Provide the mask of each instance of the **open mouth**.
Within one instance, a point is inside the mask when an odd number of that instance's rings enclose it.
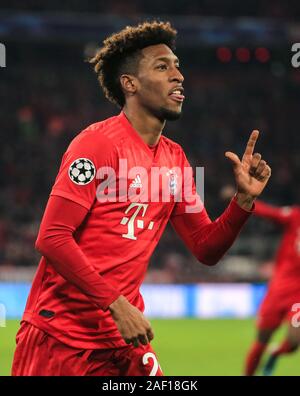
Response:
[[[183,94],[184,90],[183,87],[178,87],[180,88],[174,88],[169,94],[169,95],[174,101],[179,102],[183,102],[185,98],[185,96]]]

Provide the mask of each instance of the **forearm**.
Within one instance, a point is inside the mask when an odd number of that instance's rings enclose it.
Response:
[[[215,265],[222,257],[232,245],[251,213],[242,209],[234,198],[222,215],[216,220],[212,222],[205,211],[200,214],[186,214],[181,216],[177,216],[172,219],[172,223],[180,236],[199,261],[206,265]]]
[[[216,220],[205,227],[195,244],[196,253],[199,260],[208,265],[214,265],[219,261],[232,245],[237,237],[248,218],[251,212],[245,210],[240,207],[236,200],[233,200],[223,214]]]
[[[66,280],[71,283],[79,289],[95,304],[102,310],[106,310],[111,303],[117,298],[119,297],[120,293],[108,284],[98,272],[94,268],[90,263],[78,245],[77,245],[72,236],[58,233],[57,235],[49,237],[45,236],[40,236],[36,243],[36,248],[45,256],[48,261],[61,276]]]
[[[104,310],[121,294],[118,291],[109,285],[101,275],[97,272],[76,242],[73,236],[74,232],[80,225],[87,214],[87,210],[81,206],[73,202],[57,196],[51,196],[48,202],[43,219],[41,223],[39,234],[36,243],[36,248],[45,256],[48,261],[62,277],[80,289],[95,304],[100,308]]]

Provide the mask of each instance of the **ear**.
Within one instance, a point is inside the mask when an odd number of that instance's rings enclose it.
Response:
[[[120,77],[120,82],[122,89],[124,93],[133,94],[136,92],[137,88],[137,81],[135,77],[131,75],[126,74],[122,74]]]

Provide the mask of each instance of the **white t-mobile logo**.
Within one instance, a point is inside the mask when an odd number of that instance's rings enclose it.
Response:
[[[135,220],[141,210],[142,210],[141,216],[144,217],[145,214],[148,207],[148,204],[135,203],[131,203],[127,209],[126,208],[125,214],[128,214],[130,212],[132,208],[136,208],[131,217],[124,216],[121,221],[120,223],[123,225],[127,225],[128,229],[128,230],[127,234],[122,234],[122,237],[134,240],[138,239],[137,238],[134,234],[135,228]],[[136,223],[137,228],[142,229],[146,228],[145,227],[144,220],[143,220],[138,219]],[[148,226],[147,229],[152,231],[154,224],[155,223],[151,221]]]

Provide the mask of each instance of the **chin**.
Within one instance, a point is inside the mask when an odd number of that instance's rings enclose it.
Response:
[[[182,111],[181,109],[177,110],[172,110],[165,108],[161,108],[160,110],[161,118],[168,121],[173,121],[179,119],[181,115]]]

